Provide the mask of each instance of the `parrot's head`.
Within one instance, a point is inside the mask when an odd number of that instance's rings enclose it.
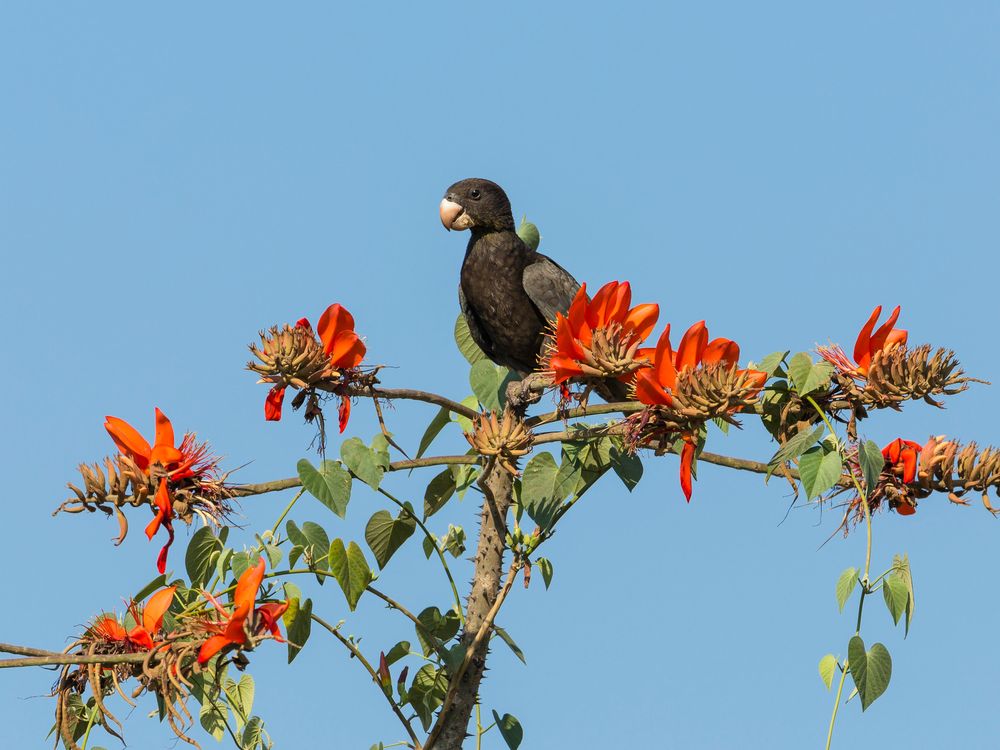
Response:
[[[505,230],[513,230],[515,226],[509,199],[502,188],[494,182],[479,178],[468,178],[455,183],[448,188],[439,208],[441,222],[447,230],[479,229],[500,231]]]

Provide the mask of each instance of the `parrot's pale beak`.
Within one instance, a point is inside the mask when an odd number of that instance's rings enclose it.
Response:
[[[439,209],[440,217],[443,226],[448,230],[463,230],[468,228],[472,225],[472,221],[465,212],[464,208],[459,204],[446,198],[441,201]]]

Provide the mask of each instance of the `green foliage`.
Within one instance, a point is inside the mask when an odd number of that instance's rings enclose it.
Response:
[[[829,691],[831,689],[832,681],[838,663],[836,657],[832,654],[827,654],[820,659],[819,666],[819,673],[824,684]]]
[[[346,549],[342,540],[337,538],[329,546],[329,568],[343,590],[351,611],[355,609],[361,596],[374,577],[361,549],[356,542],[351,541]]]
[[[165,573],[157,576],[139,590],[133,597],[134,601],[141,602],[154,592],[166,585],[167,577]],[[228,527],[223,527],[223,532],[225,535],[228,531]]]
[[[495,634],[506,644],[522,663],[526,664],[526,659],[522,650],[507,632],[506,630],[498,626],[494,625]]]
[[[224,678],[222,687],[235,718],[237,732],[247,723],[252,713],[255,690],[254,678],[249,674],[244,672],[238,683],[229,677]]]
[[[449,468],[445,468],[431,480],[425,491],[423,521],[439,511],[455,493],[456,487],[454,474]]]
[[[395,518],[386,510],[379,510],[370,517],[365,532],[365,539],[375,557],[380,569],[384,568],[392,556],[399,548],[414,532],[416,528],[416,521],[413,513],[406,510],[401,510],[399,516]]]
[[[866,497],[877,484],[882,471],[885,465],[885,459],[877,445],[872,440],[867,440],[859,446],[859,461],[864,479]]]
[[[216,536],[212,528],[205,526],[197,530],[192,536],[185,553],[185,566],[191,587],[196,588],[202,588],[206,586],[214,573],[215,564],[224,547],[225,539],[228,533],[228,528],[224,526],[220,536]],[[142,600],[137,597],[137,601]]]
[[[531,222],[527,221],[526,216],[522,216],[522,220],[516,231],[521,240],[533,250],[537,250],[540,244],[541,237],[537,226]]]
[[[460,620],[455,610],[449,610],[443,613],[435,606],[425,608],[417,616],[420,627],[415,626],[416,634],[424,655],[429,656],[435,649],[434,639],[443,644],[452,639],[457,633],[460,626]]]
[[[470,385],[479,402],[485,410],[500,412],[505,402],[505,394],[507,385],[517,377],[507,368],[496,365],[488,360],[482,360],[475,363],[470,370]]]
[[[310,521],[304,522],[301,529],[290,519],[286,524],[286,533],[293,546],[289,553],[289,563],[293,568],[300,556],[311,570],[329,571],[328,553],[330,545],[329,538],[323,527],[316,523]],[[318,575],[318,580],[322,583],[324,578]]]
[[[905,581],[898,577],[890,575],[883,580],[882,589],[885,603],[895,625],[898,625],[900,619],[906,610],[909,599],[909,593]]]
[[[407,693],[407,700],[416,713],[425,731],[429,729],[433,716],[434,711],[442,704],[447,693],[448,679],[447,673],[433,665],[427,663],[417,672]]]
[[[443,429],[451,420],[451,413],[446,407],[441,407],[432,420],[426,429],[421,439],[416,456],[418,459],[423,456],[434,440]]]
[[[341,457],[344,463],[353,474],[374,489],[378,489],[389,464],[388,453],[384,448],[385,444],[383,436],[379,435],[373,440],[372,447],[366,447],[361,439],[356,437],[346,440],[341,446]]]
[[[844,570],[841,574],[836,585],[836,596],[839,610],[842,614],[845,605],[852,593],[858,582],[859,569],[852,567]]]
[[[789,439],[777,450],[768,463],[768,477],[777,469],[785,463],[797,459],[820,439],[826,430],[825,425],[820,425],[813,429],[804,427],[795,435]]]
[[[804,489],[808,498],[818,497],[836,485],[842,474],[842,458],[840,452],[821,444],[810,449],[801,456],[798,467]]]
[[[508,747],[512,750],[517,750],[523,739],[523,730],[518,720],[512,715],[508,713],[501,717],[494,709],[492,713],[497,726]]]
[[[548,589],[551,583],[553,574],[553,565],[549,559],[542,557],[536,559],[535,563],[541,571],[545,588]]]
[[[400,641],[393,646],[385,655],[387,665],[391,666],[392,664],[408,655],[410,651],[411,645],[409,641]]]
[[[293,584],[285,583],[283,589],[289,605],[283,616],[288,644],[288,651],[287,658],[289,664],[297,657],[308,640],[311,633],[312,600],[308,598],[304,600],[301,599],[301,591]]]
[[[898,555],[894,555],[893,559],[891,576],[903,582],[907,591],[907,599],[905,607],[905,627],[904,638],[908,635],[909,628],[912,620],[915,603],[912,576],[908,556],[905,552],[902,556]]]
[[[786,372],[781,366],[790,351],[786,350],[771,353],[763,358],[760,362],[756,364],[752,362],[748,364],[749,368],[765,372],[769,377],[786,377]]]
[[[891,676],[892,663],[890,655],[884,644],[876,643],[866,652],[864,642],[860,636],[855,635],[851,638],[848,648],[849,669],[862,703],[862,711],[866,710],[887,689]]]
[[[612,445],[609,451],[612,468],[620,479],[626,488],[630,492],[636,487],[643,475],[643,465],[641,460],[637,455],[629,453],[618,445]]]
[[[828,385],[833,373],[833,366],[824,360],[814,363],[811,356],[806,351],[793,355],[788,362],[787,372],[788,377],[796,391],[800,396],[804,397]]]
[[[302,483],[303,488],[341,518],[345,518],[348,504],[351,496],[352,479],[350,474],[346,471],[338,461],[328,460],[323,460],[319,468],[314,467],[308,459],[303,458],[297,464],[298,475]]]
[[[541,452],[532,457],[524,469],[521,481],[521,505],[531,518],[543,529],[547,529],[553,520],[554,515],[565,496],[567,474],[565,470],[560,475],[560,469],[551,453]],[[575,467],[567,463],[570,475]]]
[[[466,320],[464,314],[459,313],[454,328],[454,336],[458,349],[462,355],[470,365],[475,365],[477,362],[487,360],[487,356],[482,351],[473,339]]]

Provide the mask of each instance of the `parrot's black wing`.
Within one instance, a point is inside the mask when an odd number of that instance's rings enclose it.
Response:
[[[543,318],[547,321],[554,321],[557,313],[566,314],[575,294],[580,286],[571,274],[554,261],[542,254],[536,254],[536,260],[525,267],[522,278],[524,290]]]
[[[460,282],[458,286],[458,292],[460,307],[465,319],[473,340],[482,351],[493,360],[494,347],[492,342],[484,331],[477,317],[475,312],[468,304]]]

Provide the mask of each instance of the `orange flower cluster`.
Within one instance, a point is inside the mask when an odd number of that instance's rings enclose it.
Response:
[[[278,626],[278,620],[288,607],[288,602],[271,602],[256,606],[256,596],[264,577],[265,563],[263,558],[259,558],[258,564],[244,572],[238,580],[233,598],[233,612],[228,612],[209,592],[202,592],[215,607],[222,619],[209,625],[210,629],[215,632],[200,648],[197,662],[204,664],[223,649],[229,646],[241,646],[246,644],[250,638],[258,636],[267,631],[279,642],[284,642]]]
[[[738,366],[740,348],[736,342],[722,337],[710,340],[705,321],[699,321],[690,327],[684,334],[676,351],[672,347],[670,339],[671,329],[669,323],[661,335],[655,348],[640,350],[639,355],[650,359],[651,367],[636,372],[634,384],[636,399],[650,406],[671,406],[673,402],[671,393],[677,389],[679,375],[700,367],[722,364],[734,368]],[[690,501],[692,493],[692,471],[697,439],[693,432],[685,432],[682,436],[684,443],[681,454],[680,483],[686,499]],[[750,375],[750,382],[756,391],[762,388],[767,379],[767,373],[753,370],[740,370]]]
[[[333,303],[320,316],[316,331],[322,344],[323,351],[329,358],[329,365],[336,369],[347,370],[359,367],[366,353],[366,345],[354,330],[355,320],[348,310],[338,303]],[[286,389],[286,385],[275,385],[269,392],[265,402],[265,419],[269,421],[277,421],[281,419],[283,402]],[[339,417],[339,427],[341,434],[345,429],[349,420],[351,403],[348,397],[342,396],[338,413]],[[295,325],[312,333],[313,329],[307,318],[300,318]]]
[[[601,287],[592,300],[588,297],[585,284],[581,285],[566,315],[556,314],[554,339],[547,357],[546,367],[553,375],[553,382],[560,385],[575,377],[615,377],[624,381],[630,380],[636,368],[641,366],[635,356],[639,347],[652,331],[658,318],[659,308],[657,304],[641,304],[631,308],[631,289],[629,283],[613,281]]]
[[[124,626],[113,615],[106,615],[96,621],[90,630],[93,634],[110,641],[122,643],[131,651],[147,651],[153,648],[155,636],[159,634],[164,615],[172,603],[176,587],[172,586],[163,589],[152,595],[145,606],[140,609],[134,600],[129,603],[128,610],[136,624],[130,631],[126,631]]]
[[[168,483],[199,476],[216,468],[216,460],[208,455],[205,447],[196,445],[193,434],[186,434],[179,447],[175,446],[175,436],[171,422],[159,408],[155,408],[155,439],[152,447],[135,428],[124,420],[111,416],[106,417],[105,427],[121,453],[132,459],[141,470],[152,476],[152,472],[162,473],[154,500],[156,514],[145,530],[147,537],[151,540],[161,527],[167,530],[168,540],[159,553],[157,564],[158,572],[164,573],[169,549],[174,540],[173,520],[174,514]]]
[[[925,447],[914,441],[897,438],[881,449],[886,462],[886,468],[905,484],[912,483],[917,478],[918,462]],[[895,504],[895,510],[902,515],[913,515],[917,509],[912,505],[904,503]],[[933,438],[927,447],[932,453],[933,449]]]
[[[817,352],[825,359],[835,366],[841,373],[857,380],[866,380],[874,356],[877,352],[886,351],[897,346],[906,346],[908,331],[893,327],[898,319],[901,309],[897,304],[887,321],[876,330],[875,326],[882,312],[882,305],[876,307],[859,333],[855,345],[853,363],[839,346],[818,347]]]

